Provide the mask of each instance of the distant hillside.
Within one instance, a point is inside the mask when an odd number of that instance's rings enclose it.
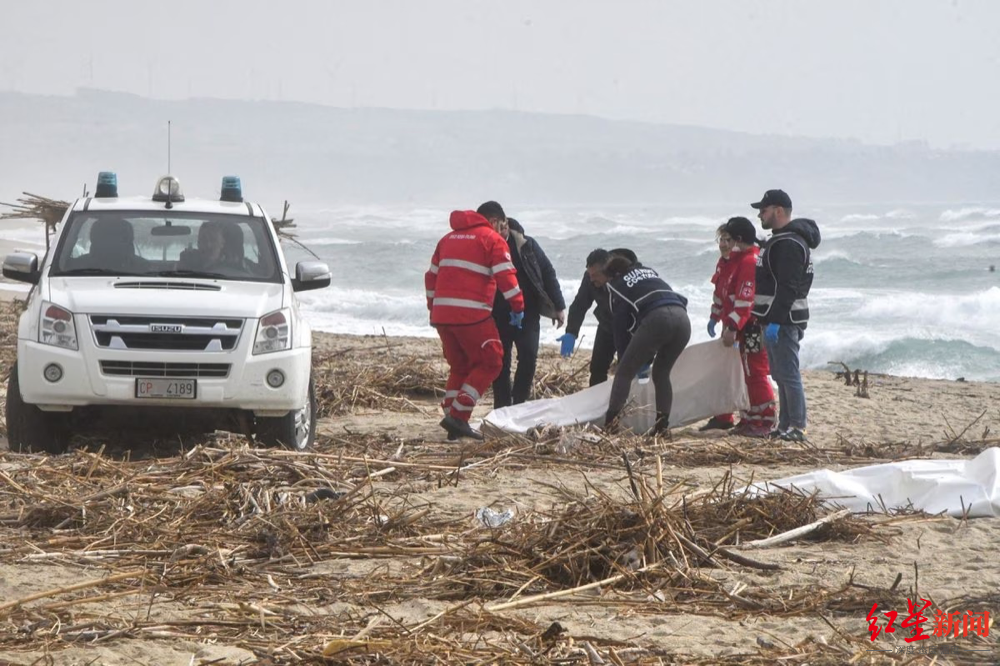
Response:
[[[335,108],[299,103],[213,100],[164,101],[83,89],[71,98],[0,92],[0,194],[6,199],[25,189],[72,199],[103,170],[117,170],[123,194],[145,193],[166,169],[166,121],[173,121],[172,169],[191,194],[213,195],[223,174],[239,174],[252,197],[272,203],[286,197],[297,204],[349,202],[412,202],[459,206],[489,198],[526,204],[619,203],[744,203],[772,185],[786,188],[797,198],[814,202],[975,201],[1000,199],[1000,152],[937,151],[913,143],[890,147],[870,146],[851,141],[762,136],[693,127],[606,120],[592,117],[496,111],[457,112]]]

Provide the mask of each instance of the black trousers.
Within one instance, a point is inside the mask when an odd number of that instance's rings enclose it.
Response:
[[[589,385],[593,386],[607,380],[608,372],[616,353],[614,342],[613,332],[610,326],[599,326],[596,333],[590,365],[590,376]]]
[[[537,363],[540,334],[540,316],[525,316],[521,330],[511,326],[508,321],[496,321],[504,353],[502,369],[499,375],[492,385],[494,400],[494,408],[498,408],[523,403],[530,397]],[[511,381],[512,354],[515,347],[517,354],[517,365],[512,386]]]
[[[670,376],[672,368],[689,341],[691,333],[690,320],[684,307],[676,305],[655,308],[644,316],[620,360],[612,386],[607,416],[613,419],[624,407],[629,397],[632,381],[643,365],[652,361],[651,377],[654,384],[656,408],[657,413],[668,417],[672,407],[673,392]]]

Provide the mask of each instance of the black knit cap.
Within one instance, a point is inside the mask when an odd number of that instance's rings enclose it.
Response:
[[[752,222],[748,219],[744,217],[732,217],[727,222],[722,230],[735,240],[747,244],[756,244],[756,231]]]

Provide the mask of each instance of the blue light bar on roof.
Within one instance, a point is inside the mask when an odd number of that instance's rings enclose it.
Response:
[[[225,176],[222,180],[222,184],[220,201],[227,202],[243,202],[242,190],[241,185],[241,179],[237,176]]]
[[[117,198],[118,194],[116,173],[108,171],[103,171],[98,173],[97,184],[95,190],[95,197],[100,198]]]

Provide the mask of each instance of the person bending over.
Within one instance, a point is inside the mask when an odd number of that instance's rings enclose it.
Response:
[[[655,388],[656,418],[653,434],[668,434],[669,420],[673,397],[670,374],[674,365],[690,339],[691,328],[686,309],[687,299],[676,292],[652,269],[633,262],[624,257],[613,257],[603,269],[607,278],[615,343],[620,359],[615,375],[605,421],[605,428],[615,429],[621,413],[628,399],[632,380],[645,364],[652,363],[652,380]]]

